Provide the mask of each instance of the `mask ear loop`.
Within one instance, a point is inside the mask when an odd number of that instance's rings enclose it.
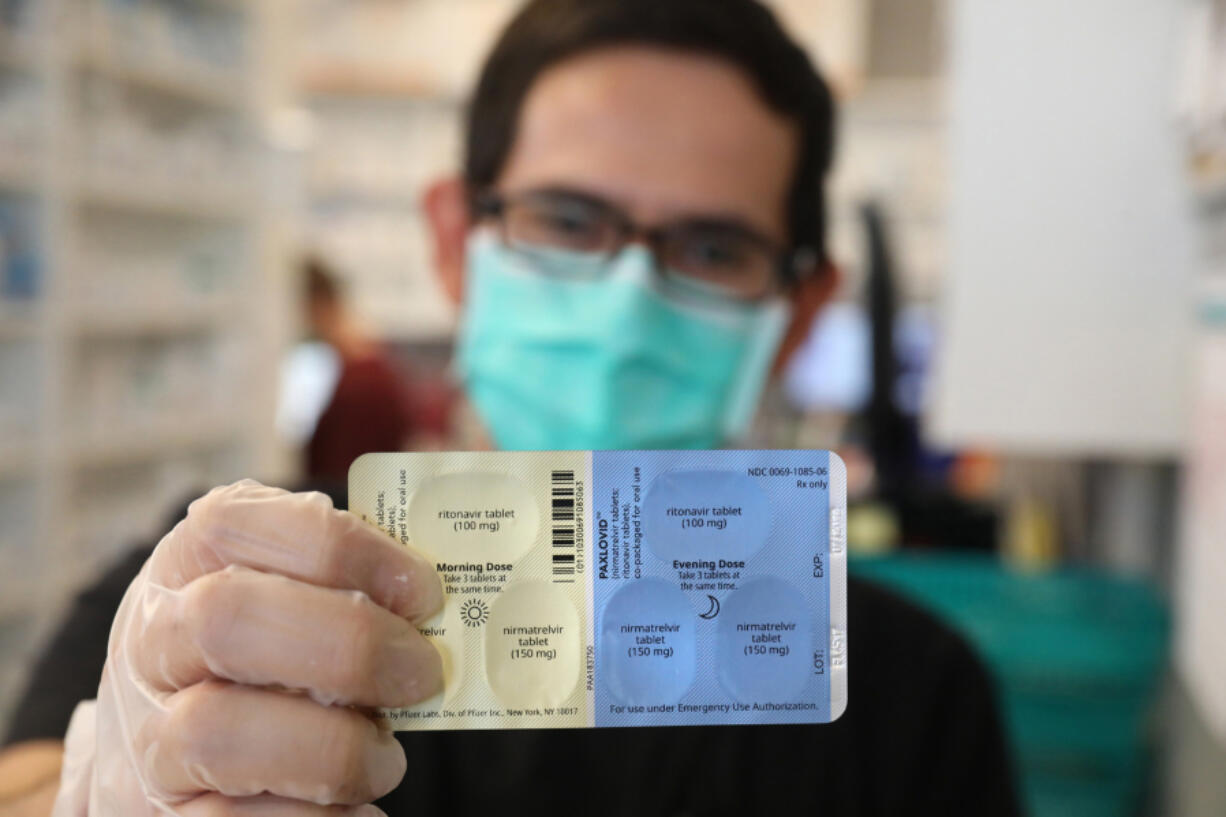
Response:
[[[792,305],[779,294],[763,303],[751,329],[751,340],[732,389],[724,422],[724,433],[728,440],[736,440],[746,433],[756,411],[765,384],[771,373],[773,363],[787,332],[792,316]],[[825,271],[827,266],[819,263],[818,253],[810,247],[801,247],[791,253],[790,258],[781,264],[785,286],[794,286]]]
[[[736,441],[746,433],[755,413],[774,360],[791,319],[791,306],[785,299],[777,297],[761,305],[749,331],[749,343],[732,384],[724,419],[724,436],[729,441]]]

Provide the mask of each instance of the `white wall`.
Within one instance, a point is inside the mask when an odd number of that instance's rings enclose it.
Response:
[[[1154,0],[954,0],[951,11],[950,254],[944,315],[945,349],[938,375],[933,431],[938,440],[963,444],[981,443],[1026,453],[1146,456],[1175,454],[1183,438],[1190,327],[1189,289],[1194,271],[1194,207],[1185,189],[1173,113],[1180,2]]]

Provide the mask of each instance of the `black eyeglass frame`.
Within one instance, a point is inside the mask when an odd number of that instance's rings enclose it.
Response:
[[[745,298],[728,296],[729,300],[746,305],[762,302],[805,280],[819,275],[822,269],[816,251],[806,245],[784,250],[776,242],[750,229],[742,229],[742,235],[761,247],[774,257],[776,287],[761,296]],[[638,224],[616,205],[599,198],[567,191],[567,195],[574,196],[600,208],[608,215],[617,231],[617,241],[608,252],[608,258],[613,258],[630,242],[640,239],[648,246],[653,259],[653,270],[658,276],[663,274],[659,249],[672,230],[689,222],[683,221],[651,227]],[[500,237],[507,246],[517,249],[507,241],[505,217],[508,206],[520,201],[539,197],[553,191],[532,190],[517,194],[505,194],[487,189],[472,196],[473,213],[479,218],[498,219]]]

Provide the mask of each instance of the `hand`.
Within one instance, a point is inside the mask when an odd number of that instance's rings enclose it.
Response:
[[[347,512],[335,510],[323,494],[293,494],[246,481],[214,490],[192,504],[186,517],[162,540],[127,591],[112,628],[94,720],[70,728],[57,816],[232,815],[307,815],[380,814],[369,802],[391,791],[403,777],[406,762],[400,745],[357,707],[403,707],[433,695],[442,684],[439,655],[410,622],[426,619],[442,605],[442,588],[429,563]]]

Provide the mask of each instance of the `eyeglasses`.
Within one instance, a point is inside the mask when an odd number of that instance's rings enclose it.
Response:
[[[594,197],[569,191],[544,190],[506,196],[489,192],[479,195],[475,202],[478,215],[498,221],[503,244],[531,259],[542,272],[591,277],[603,273],[609,262],[632,240],[641,239],[653,253],[655,273],[667,293],[683,297],[751,304],[777,294],[785,283],[811,271],[815,266],[812,252],[786,250],[775,242],[734,221],[694,219],[649,228],[635,224],[629,216],[614,205]],[[558,262],[564,252],[565,265]]]

